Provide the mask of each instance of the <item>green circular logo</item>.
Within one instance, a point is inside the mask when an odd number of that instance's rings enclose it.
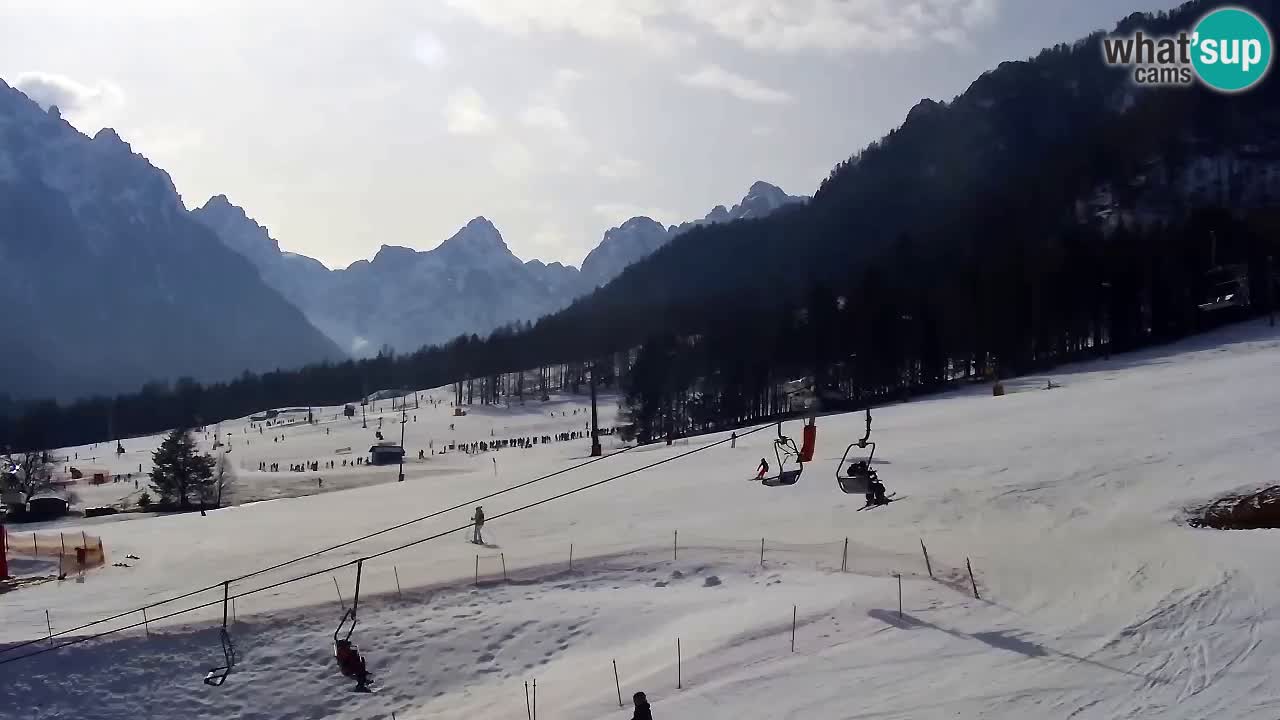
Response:
[[[1228,7],[1216,10],[1205,15],[1193,30],[1192,63],[1201,80],[1215,90],[1231,93],[1243,91],[1257,84],[1268,72],[1272,55],[1272,40],[1268,28],[1256,14],[1240,8]]]

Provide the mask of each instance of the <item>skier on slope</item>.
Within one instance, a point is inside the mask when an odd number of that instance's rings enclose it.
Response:
[[[473,543],[479,545],[483,544],[482,531],[485,518],[482,507],[477,505],[473,518],[474,528]]]
[[[765,478],[769,471],[769,465],[765,458],[761,458],[760,463],[757,469],[757,475],[755,479],[758,480]]]

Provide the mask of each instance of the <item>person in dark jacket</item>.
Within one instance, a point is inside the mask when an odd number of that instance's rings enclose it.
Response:
[[[760,480],[766,477],[769,471],[769,465],[766,459],[762,458],[757,469],[757,475],[755,479]]]
[[[873,476],[869,484],[869,490],[866,494],[866,500],[868,505],[884,505],[890,502],[886,495],[885,485],[877,478]]]
[[[371,692],[368,685],[370,678],[365,658],[361,655],[358,648],[348,639],[341,639],[335,643],[335,657],[342,673],[357,680],[356,692]]]
[[[652,720],[650,706],[644,692],[636,692],[633,696],[633,703],[635,708],[632,720]]]

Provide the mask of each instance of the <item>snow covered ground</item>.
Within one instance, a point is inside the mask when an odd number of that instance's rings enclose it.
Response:
[[[366,563],[356,635],[379,685],[377,695],[352,694],[331,658],[332,634],[354,584],[351,566],[238,599],[231,632],[242,657],[223,688],[208,688],[199,679],[219,658],[220,589],[148,611],[152,618],[177,608],[215,602],[203,610],[0,667],[0,718],[524,718],[526,681],[536,679],[542,718],[630,718],[630,694],[644,689],[660,718],[1274,718],[1280,715],[1280,579],[1275,572],[1274,531],[1195,531],[1181,522],[1183,508],[1227,491],[1275,483],[1280,461],[1280,333],[1255,322],[1149,352],[1054,371],[1054,390],[1030,377],[999,399],[980,387],[876,410],[879,474],[904,501],[861,513],[862,497],[841,495],[832,474],[844,447],[861,434],[861,414],[820,418],[817,458],[794,488],[765,488],[746,479],[770,446],[770,430],[709,448],[723,435],[629,451],[484,502],[489,516],[699,448],[707,449],[490,523],[483,549],[466,543],[461,530]],[[46,633],[46,608],[56,631],[242,574],[581,462],[586,440],[471,457],[456,454],[410,463],[402,485],[391,468],[352,470],[349,489],[189,515],[94,524],[113,561],[135,553],[132,567],[91,571],[82,582],[44,583],[0,595],[0,643],[30,640]],[[557,407],[473,410],[465,419],[423,406],[407,428],[409,450],[447,439],[450,421],[460,441],[581,429],[584,403],[562,399]],[[239,462],[324,460],[337,448],[371,443],[358,418],[285,431],[285,442],[260,441],[226,421]],[[466,525],[466,508],[231,586],[242,593]],[[244,484],[268,489],[287,473],[244,472]],[[974,599],[963,570],[971,558],[982,598]],[[937,580],[928,579],[919,541],[927,543]],[[625,708],[619,709],[611,662],[616,660]],[[839,572],[847,536],[849,572]],[[136,614],[98,629],[140,621]],[[399,436],[389,415],[383,433]]]

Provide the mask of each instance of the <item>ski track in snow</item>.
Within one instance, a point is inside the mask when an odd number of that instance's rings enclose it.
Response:
[[[1275,531],[1195,531],[1181,522],[1183,508],[1228,491],[1274,483],[1280,437],[1280,332],[1250,322],[1173,346],[1055,370],[1051,391],[1040,377],[1010,382],[1002,399],[979,387],[876,409],[873,432],[882,479],[910,501],[859,514],[863,496],[840,494],[832,473],[846,444],[861,436],[861,414],[820,418],[818,456],[795,487],[770,489],[741,480],[771,448],[769,430],[486,525],[486,547],[464,543],[459,533],[366,564],[356,633],[379,692],[359,695],[334,667],[331,637],[342,613],[334,583],[348,604],[355,575],[351,567],[238,600],[232,632],[241,660],[222,689],[205,687],[199,678],[220,660],[218,606],[1,667],[0,718],[271,718],[524,718],[525,682],[537,678],[539,712],[568,720],[630,717],[630,693],[645,690],[659,718],[1073,718],[1268,718],[1280,717],[1280,578],[1274,571]],[[584,399],[562,396],[521,408],[475,408],[466,418],[423,405],[407,428],[407,483],[394,483],[395,467],[241,474],[246,496],[278,499],[198,515],[110,518],[53,527],[102,534],[112,562],[137,553],[131,568],[103,568],[76,582],[33,584],[0,596],[0,643],[41,638],[48,608],[56,631],[262,567],[582,461],[587,440],[473,456],[457,453],[415,460],[418,446],[582,430]],[[372,413],[367,430],[323,407],[320,426],[286,426],[281,444],[242,432],[243,421],[225,421],[240,464],[338,459],[336,447],[371,445],[377,417],[395,432],[396,413]],[[644,447],[482,503],[491,515],[707,444],[715,437]],[[232,586],[239,593],[468,523],[465,509]],[[116,472],[137,471],[159,438],[126,439],[127,456],[96,461]],[[88,502],[109,502],[132,489],[113,484],[84,490]],[[918,540],[927,542],[937,581],[925,573]],[[295,498],[318,476],[325,477],[325,493]],[[971,558],[982,599],[973,598],[965,558]],[[618,709],[612,661],[616,660],[626,709]],[[613,423],[615,397],[602,403],[602,425]],[[681,638],[681,690],[676,690],[676,638]],[[839,572],[845,536],[849,538],[849,573]],[[212,591],[187,600],[186,607],[221,598]],[[903,611],[898,614],[896,573],[902,573]],[[790,651],[793,605],[796,609],[796,653]],[[107,445],[58,453],[90,456]],[[673,531],[679,529],[679,558],[671,559]]]

